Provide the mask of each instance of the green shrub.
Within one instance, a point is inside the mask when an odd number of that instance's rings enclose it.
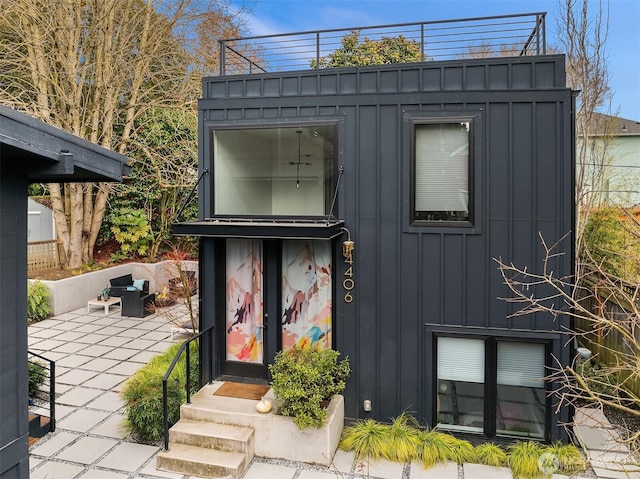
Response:
[[[431,467],[437,463],[441,463],[449,460],[453,454],[452,448],[451,437],[449,434],[433,430],[422,432],[421,439],[421,444],[418,453],[418,457],[422,462],[423,466],[427,468]]]
[[[452,453],[448,460],[454,461],[459,464],[468,463],[477,463],[477,457],[475,448],[470,442],[465,440],[456,438],[453,436],[449,436],[451,439],[451,447]]]
[[[577,372],[584,380],[593,392],[600,396],[608,396],[616,398],[620,396],[620,392],[619,382],[616,374],[612,373],[607,369],[603,370],[600,365],[592,363],[592,361],[587,361],[578,366]]]
[[[404,413],[394,419],[389,429],[388,447],[384,449],[383,456],[387,459],[397,462],[410,462],[417,457],[418,452],[421,442],[421,434],[416,420],[410,414]]]
[[[497,467],[503,467],[507,462],[507,456],[505,451],[499,446],[493,443],[484,443],[479,445],[475,448],[478,461],[481,464]]]
[[[411,462],[415,460],[420,460],[425,468],[447,461],[453,461],[459,464],[467,462],[477,462],[478,458],[475,448],[470,442],[456,438],[450,434],[433,430],[427,431],[422,429],[411,415],[404,413],[389,424],[381,423],[371,419],[357,422],[353,425],[345,428],[341,439],[340,448],[345,451],[353,451],[359,459],[377,460],[382,458],[397,462]]]
[[[30,398],[34,398],[37,397],[41,387],[47,377],[47,369],[41,364],[37,362],[28,361],[28,393]]]
[[[135,253],[143,256],[147,251],[153,238],[150,233],[151,229],[146,214],[142,209],[128,208],[122,208],[118,215],[113,215],[111,230],[115,238],[121,246],[121,252],[125,255],[131,253]]]
[[[281,351],[275,356],[274,364],[268,365],[272,378],[271,385],[278,400],[281,414],[285,416],[290,416],[294,418],[294,423],[301,429],[313,427],[321,428],[327,417],[327,410],[321,403],[330,399],[333,395],[341,393],[345,388],[345,382],[351,372],[347,358],[338,363],[339,352],[327,349],[318,350],[295,348],[288,351]]]
[[[27,316],[30,323],[39,321],[45,319],[50,315],[51,311],[49,303],[49,288],[38,280],[32,282],[28,282],[27,289]]]
[[[544,473],[551,471],[569,475],[585,470],[586,464],[584,457],[575,446],[556,443],[550,446],[545,446],[533,441],[524,442],[520,441],[508,447],[506,451],[494,443],[484,443],[475,447],[468,441],[457,438],[448,433],[434,430],[425,430],[409,415],[404,413],[390,424],[386,424],[370,419],[358,422],[344,429],[339,447],[344,451],[354,451],[358,459],[371,460],[386,459],[397,462],[405,462],[420,461],[426,469],[438,463],[450,461],[460,464],[467,463],[477,463],[497,467],[510,466],[514,479],[530,479],[548,477]]]
[[[539,466],[539,461],[540,457],[545,451],[544,447],[538,443],[531,441],[524,442],[519,441],[507,448],[508,460],[508,464],[512,471],[514,479],[527,479],[541,477],[542,475]]]
[[[162,378],[167,371],[181,344],[176,344],[169,348],[166,352],[151,359],[147,365],[135,373],[125,384],[121,392],[126,408],[125,429],[135,437],[138,441],[146,443],[156,443],[163,438],[163,413]],[[180,407],[186,400],[186,355],[183,352],[168,381],[168,411],[169,427],[179,421]],[[199,384],[199,367],[197,343],[193,340],[190,344],[191,352],[191,366],[190,371],[192,392],[197,391]]]
[[[357,421],[354,425],[346,427],[343,431],[340,445],[340,449],[349,452],[354,451],[358,459],[367,459],[378,460],[387,455],[386,452],[389,446],[390,426],[371,419],[361,421]]]
[[[564,444],[557,442],[547,447],[544,452],[553,454],[558,461],[559,473],[567,475],[571,475],[585,470],[587,465],[585,458],[579,450],[572,444]]]

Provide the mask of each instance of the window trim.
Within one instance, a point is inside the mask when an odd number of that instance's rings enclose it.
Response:
[[[455,233],[455,232],[477,234],[481,233],[481,208],[480,183],[482,156],[482,111],[461,110],[459,111],[405,111],[403,121],[403,163],[408,173],[405,177],[405,195],[408,195],[403,213],[404,232]],[[415,220],[416,186],[416,126],[427,124],[457,123],[469,121],[468,195],[468,207],[469,219],[464,221]]]
[[[501,434],[497,434],[496,420],[497,416],[497,349],[498,342],[510,342],[544,344],[544,357],[545,370],[551,367],[550,361],[552,346],[552,339],[523,337],[517,336],[484,335],[469,333],[463,333],[439,332],[433,331],[432,342],[431,389],[432,393],[431,402],[431,411],[426,411],[430,418],[431,425],[437,424],[437,401],[438,389],[437,385],[438,379],[437,369],[438,355],[438,338],[442,337],[474,339],[483,340],[485,349],[484,402],[484,424],[482,433],[466,432],[461,433],[473,436],[481,436],[493,439],[525,439],[521,436]],[[543,438],[527,438],[531,440],[541,440],[549,442],[551,434],[551,397],[549,393],[551,388],[551,382],[546,379],[544,383],[545,397],[544,431]]]

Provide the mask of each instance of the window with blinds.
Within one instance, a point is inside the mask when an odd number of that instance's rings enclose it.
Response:
[[[437,345],[437,422],[445,429],[470,432],[482,432],[484,423],[485,395],[485,341],[480,339],[445,337],[439,337]]]
[[[544,344],[511,342],[498,342],[497,347],[497,384],[502,385],[517,386],[533,388],[544,388],[545,366],[545,349]]]
[[[415,124],[415,140],[414,221],[470,221],[470,150],[471,120],[459,121],[435,122]]]
[[[546,343],[515,341],[487,337],[477,338],[450,336],[438,336],[436,347],[435,376],[436,400],[435,421],[442,429],[484,434],[490,437],[498,436],[523,437],[541,439],[545,437],[546,422],[549,412],[545,387]]]
[[[437,377],[440,379],[479,383],[484,383],[485,361],[485,354],[484,341],[479,339],[458,338],[450,337],[440,337],[438,340]]]
[[[545,344],[504,341],[497,341],[496,372],[497,401],[495,406],[496,416],[495,426],[497,435],[543,439],[545,431],[546,403],[545,384],[543,380],[545,373]]]

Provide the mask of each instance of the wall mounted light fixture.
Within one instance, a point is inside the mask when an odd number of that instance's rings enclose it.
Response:
[[[343,242],[343,255],[346,259],[353,252],[355,244],[354,241],[351,240],[350,233],[348,229],[342,226],[341,230],[346,232],[348,237],[347,236],[347,240]]]

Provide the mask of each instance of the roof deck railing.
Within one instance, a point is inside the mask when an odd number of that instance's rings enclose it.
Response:
[[[324,30],[226,39],[219,41],[220,64],[220,75],[226,75],[277,72],[330,67],[329,55],[341,47],[344,37],[357,31],[361,39],[366,38],[373,41],[400,36],[420,49],[421,61],[430,61],[485,57],[539,55],[546,54],[545,12],[520,14],[374,26]]]

